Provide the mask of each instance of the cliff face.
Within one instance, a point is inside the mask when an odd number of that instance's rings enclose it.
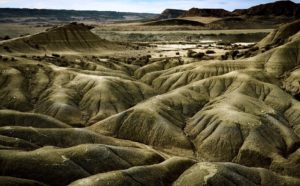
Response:
[[[168,19],[177,18],[184,14],[186,12],[185,10],[171,9],[167,9],[165,10],[160,14],[162,15],[159,15],[157,19]]]

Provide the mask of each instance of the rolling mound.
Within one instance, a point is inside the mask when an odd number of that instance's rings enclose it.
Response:
[[[102,39],[97,36],[91,32],[89,27],[82,24],[72,23],[71,24],[51,29],[44,32],[40,33],[30,36],[18,38],[7,41],[0,42],[0,51],[8,53],[14,52],[23,53],[45,53],[53,51],[56,52],[93,52],[102,50],[113,49],[124,49],[125,45],[110,42]]]
[[[300,104],[299,100],[300,88],[300,34],[294,30],[294,26],[285,25],[278,29],[281,33],[279,38],[288,38],[279,46],[275,46],[269,50],[249,58],[233,60],[205,60],[188,63],[140,58],[133,60],[99,56],[65,55],[61,57],[35,56],[34,58],[15,56],[15,60],[5,61],[4,57],[12,57],[14,53],[0,57],[0,184],[31,185],[174,185],[280,185],[295,186],[300,184]],[[79,36],[72,43],[80,43]],[[100,43],[94,43],[91,48],[96,48]],[[91,47],[80,45],[80,50]],[[54,45],[46,43],[49,48]]]

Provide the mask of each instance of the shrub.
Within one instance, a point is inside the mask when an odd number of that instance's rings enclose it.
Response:
[[[194,54],[196,54],[196,52],[192,50],[188,50],[187,53],[187,57],[193,57]]]
[[[253,47],[249,50],[253,52],[254,52],[260,49],[258,48],[260,47],[255,46],[257,47]]]
[[[217,53],[213,50],[208,50],[207,49],[206,54],[214,54]]]
[[[227,60],[230,54],[228,53],[230,52],[227,52],[223,55],[221,55],[221,60]]]
[[[233,50],[231,54],[232,58],[233,59],[237,58],[236,57],[239,53],[239,51],[238,50],[234,50],[234,52]]]
[[[2,47],[4,48],[4,50],[8,51],[6,52],[11,52],[10,48],[7,46]]]
[[[265,50],[267,51],[271,49],[272,47],[272,46],[268,44],[268,45],[265,46]]]
[[[200,52],[198,53],[194,51],[190,50],[188,50],[187,55],[187,57],[194,58],[202,59],[205,55],[203,52]]]
[[[60,55],[58,54],[52,53],[52,56],[55,57],[60,57]]]
[[[11,39],[10,36],[7,35],[2,39],[7,40]]]
[[[200,52],[193,55],[194,58],[202,59],[205,55],[204,53]]]
[[[228,59],[228,55],[221,55],[221,60],[227,60]]]
[[[38,44],[35,44],[34,47],[35,49],[39,49],[40,48]]]

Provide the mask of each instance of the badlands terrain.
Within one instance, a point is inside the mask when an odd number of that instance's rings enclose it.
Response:
[[[75,186],[122,185],[165,185],[184,186],[191,185],[232,186],[264,185],[295,186],[300,185],[300,29],[300,21],[294,17],[289,23],[278,25],[257,38],[246,41],[235,36],[232,42],[221,40],[194,42],[130,42],[126,41],[118,42],[101,38],[96,33],[100,26],[90,26],[80,23],[74,23],[59,25],[37,33],[0,41],[0,185],[70,185]],[[248,30],[247,34],[258,31]]]

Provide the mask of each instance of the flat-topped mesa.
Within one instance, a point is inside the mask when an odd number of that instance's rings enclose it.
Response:
[[[124,48],[125,46],[102,39],[90,31],[91,27],[83,24],[72,23],[70,24],[53,28],[37,34],[25,37],[22,37],[2,42],[0,42],[0,51],[3,50],[7,52],[33,53],[44,52],[49,52],[53,51],[58,52],[75,52],[96,51],[108,49],[112,49]]]
[[[280,16],[295,17],[299,18],[300,16],[300,5],[295,3],[291,1],[276,1],[276,2],[258,5],[256,6],[254,6],[248,9],[239,9],[232,11],[236,14],[240,15],[257,16]]]
[[[206,9],[192,8],[182,15],[181,17],[197,17],[195,16],[202,17],[225,17],[232,16],[234,15],[230,12],[226,10],[222,9]]]

